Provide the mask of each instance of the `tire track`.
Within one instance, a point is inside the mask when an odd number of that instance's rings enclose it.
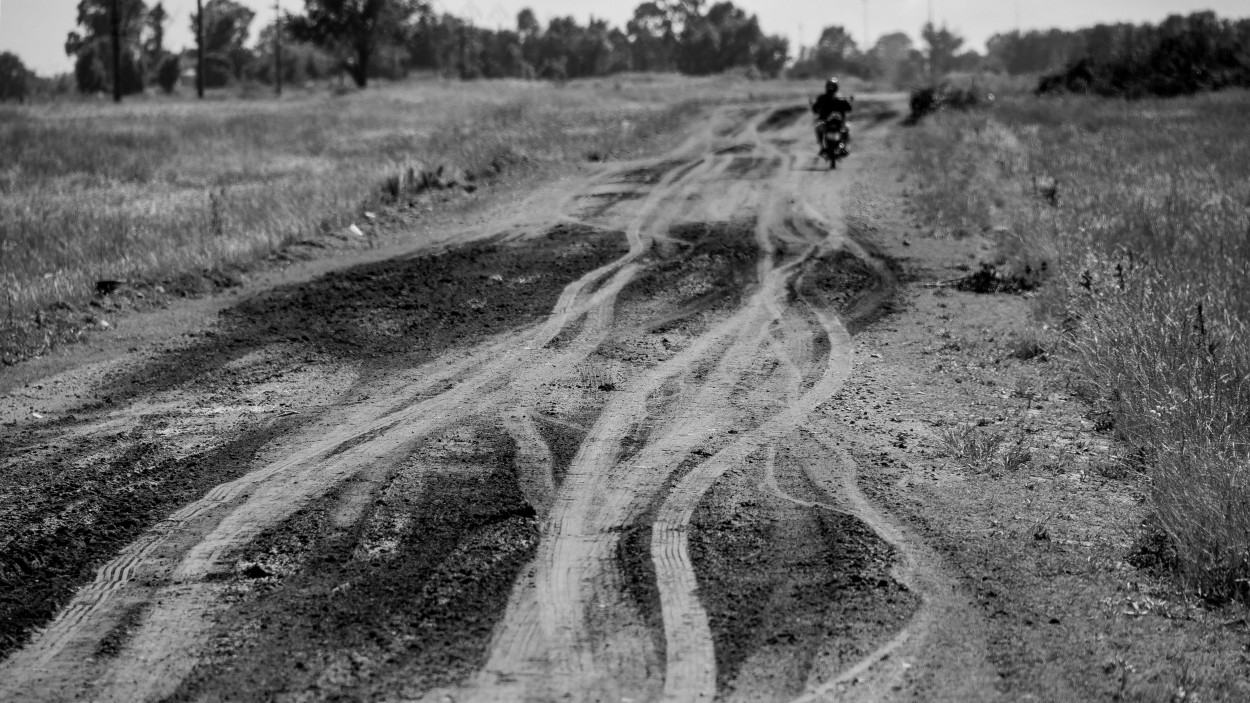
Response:
[[[594,320],[577,336],[587,341],[563,352],[558,367],[565,370],[595,349],[610,328],[614,297],[640,270],[633,263],[650,245],[635,235],[629,252],[614,262],[587,273],[564,288],[548,319],[536,328],[511,335],[441,369],[434,363],[433,374],[406,388],[392,388],[386,396],[406,396],[417,401],[390,408],[368,405],[333,420],[334,429],[320,436],[304,450],[232,482],[214,488],[202,498],[180,510],[99,570],[96,580],[82,590],[55,621],[1,669],[18,674],[7,682],[18,691],[27,675],[46,669],[77,640],[91,640],[93,631],[106,628],[91,622],[107,615],[108,605],[152,554],[196,520],[242,499],[246,499],[185,555],[171,577],[175,584],[196,584],[226,566],[222,557],[340,482],[376,461],[392,459],[414,442],[500,401],[499,392],[511,381],[523,379],[522,386],[533,388],[541,381],[524,372],[548,355],[540,350],[581,316]],[[187,670],[194,660],[185,650],[195,640],[188,631],[173,645],[169,628],[150,625],[160,619],[171,621],[156,609],[135,637],[136,649],[150,639],[161,643],[152,647],[172,668]],[[160,679],[177,679],[177,672],[119,658],[118,669],[131,669],[133,673],[109,677],[121,691],[117,699],[138,698]],[[193,587],[176,586],[159,594],[166,610],[180,605],[201,610],[212,599]],[[426,398],[430,391],[454,383],[450,390]],[[175,666],[176,653],[186,661]],[[608,284],[597,285],[611,274]],[[337,449],[354,444],[347,452]],[[141,673],[154,668],[152,676]]]
[[[698,597],[693,565],[689,555],[688,530],[693,512],[708,490],[727,470],[746,461],[748,457],[767,444],[784,441],[815,408],[835,393],[850,374],[851,366],[849,336],[839,321],[819,311],[815,311],[829,337],[833,352],[826,368],[813,387],[759,427],[748,432],[689,473],[673,490],[663,505],[653,528],[652,550],[664,619],[668,659],[663,699],[670,701],[687,701],[715,695],[715,658],[707,616]]]
[[[515,409],[509,412],[501,413],[501,419],[505,428],[517,446],[516,464],[518,469],[518,481],[527,500],[541,518],[545,517],[549,511],[555,492],[555,484],[553,472],[554,461],[550,450],[535,426],[533,417],[527,409]]]
[[[441,359],[382,382],[378,400],[341,409],[307,432],[304,447],[236,481],[218,486],[123,550],[32,644],[0,668],[0,675],[19,673],[0,690],[23,691],[34,671],[81,678],[73,667],[116,612],[119,594],[134,592],[155,603],[127,646],[91,690],[92,700],[150,700],[168,694],[193,666],[215,610],[222,607],[220,575],[231,569],[234,551],[346,479],[402,456],[424,437],[480,416],[498,417],[517,445],[517,465],[524,494],[545,522],[537,557],[517,578],[482,671],[453,697],[485,701],[622,696],[641,690],[670,701],[710,700],[716,695],[715,651],[689,552],[688,530],[694,509],[724,472],[762,450],[770,457],[819,403],[834,393],[850,370],[849,336],[839,320],[789,296],[815,258],[850,244],[837,209],[817,209],[798,196],[797,157],[760,136],[759,125],[771,112],[759,110],[733,137],[749,141],[769,179],[727,183],[736,153],[717,154],[708,128],[661,158],[619,164],[558,197],[555,208],[536,201],[508,220],[508,238],[522,238],[573,216],[565,213],[578,196],[597,191],[631,171],[682,160],[656,179],[623,228],[629,252],[565,285],[545,320],[481,345],[458,359]],[[646,268],[653,245],[672,240],[670,228],[697,213],[727,216],[745,211],[756,213],[757,284],[739,308],[716,319],[672,356],[621,381],[590,426],[560,486],[554,481],[552,453],[534,422],[545,385],[576,377],[576,368],[621,331],[616,329],[617,298]],[[627,596],[614,555],[624,527],[658,504],[649,550],[655,566],[664,632],[663,677],[657,676],[659,652]],[[172,555],[172,575],[161,587],[128,586],[137,575],[157,572]],[[651,428],[646,443],[623,460],[622,441],[643,423]],[[778,486],[770,465],[765,488],[801,505]],[[813,334],[831,351],[817,361]],[[722,433],[729,426],[749,428],[733,437]]]

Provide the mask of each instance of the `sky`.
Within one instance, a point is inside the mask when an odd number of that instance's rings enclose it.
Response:
[[[836,24],[845,26],[861,45],[871,45],[882,34],[902,30],[916,38],[932,7],[932,17],[967,39],[968,46],[983,52],[986,40],[994,34],[1014,29],[1079,28],[1102,22],[1157,22],[1168,15],[1210,9],[1225,17],[1238,18],[1250,16],[1247,0],[734,0],[737,5],[758,16],[765,32],[790,37],[792,47],[814,43],[823,27]],[[68,71],[73,67],[63,48],[66,35],[75,28],[77,0],[0,0],[0,50],[16,53],[36,74],[47,75]],[[640,0],[434,0],[437,8],[472,19],[486,27],[512,27],[518,10],[530,6],[543,22],[554,16],[571,15],[583,22],[594,16],[622,27]],[[163,0],[172,20],[167,32],[167,45],[176,49],[193,43],[188,22],[196,0]],[[252,36],[273,16],[274,0],[238,0],[258,12]],[[277,0],[284,10],[297,11],[303,8],[303,0]]]

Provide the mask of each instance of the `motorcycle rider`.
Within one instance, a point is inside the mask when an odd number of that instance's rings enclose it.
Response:
[[[852,102],[838,95],[839,86],[837,77],[830,77],[825,84],[825,92],[816,98],[812,105],[812,111],[817,117],[819,121],[816,127],[816,134],[821,156],[825,155],[824,139],[827,121],[835,113],[842,113],[847,116],[853,109]]]

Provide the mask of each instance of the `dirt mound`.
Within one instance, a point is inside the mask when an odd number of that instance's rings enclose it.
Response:
[[[0,511],[0,595],[0,656],[23,643],[32,629],[45,624],[104,561],[172,511],[247,470],[258,447],[298,426],[296,419],[258,420],[220,448],[185,456],[185,450],[161,434],[161,416],[146,417],[127,432],[64,443],[56,439],[69,429],[92,424],[97,414],[112,411],[129,398],[191,385],[228,393],[267,374],[277,378],[308,361],[330,362],[363,358],[378,368],[399,357],[414,365],[452,348],[535,321],[548,313],[564,286],[584,273],[618,257],[627,250],[620,234],[562,225],[537,239],[514,244],[480,243],[429,255],[399,258],[333,273],[308,283],[276,289],[223,312],[219,331],[208,333],[106,383],[99,394],[104,399],[59,422],[0,438],[0,495],[32,495]],[[226,365],[259,349],[278,350],[266,366],[241,370]]]
[[[727,177],[735,179],[748,180],[763,180],[771,177],[781,163],[775,158],[738,156],[734,158],[731,164],[725,171]]]
[[[693,163],[681,160],[668,160],[651,165],[627,171],[619,175],[618,182],[625,183],[647,185],[653,185],[659,182],[664,176],[670,172],[683,167],[692,167]]]
[[[813,667],[843,668],[869,652],[873,641],[883,641],[911,615],[917,600],[889,576],[893,550],[857,519],[811,504],[827,498],[803,476],[801,464],[814,459],[789,452],[779,452],[775,481],[787,497],[751,490],[768,480],[765,460],[752,461],[743,471],[727,474],[700,504],[693,518],[690,548],[716,646],[718,690],[723,696],[734,690],[740,676],[749,685],[768,680],[770,690],[793,698],[803,692]]]
[[[482,242],[437,253],[397,258],[335,272],[307,283],[278,288],[222,312],[220,330],[205,333],[196,343],[168,354],[134,374],[116,380],[105,394],[117,398],[169,389],[206,375],[257,349],[284,344],[290,357],[325,360],[364,359],[378,365],[390,357],[403,356],[408,363],[417,363],[453,346],[472,344],[485,337],[537,320],[546,314],[564,286],[581,275],[622,255],[627,249],[622,234],[581,226],[559,225],[539,238],[516,243]]]
[[[898,291],[900,269],[898,263],[876,254],[870,247],[864,248],[861,243],[861,249],[871,257],[866,259],[846,250],[839,250],[817,262],[797,281],[796,292],[814,304],[838,311],[850,332],[856,333],[892,309],[894,295]]]
[[[986,294],[1004,293],[1009,294],[1017,294],[1034,290],[1039,287],[1046,271],[1035,271],[1030,267],[1026,267],[1022,272],[1004,271],[984,262],[979,270],[967,276],[951,282],[951,287],[961,291]]]
[[[728,222],[690,223],[678,225],[669,230],[669,239],[659,242],[649,254],[649,271],[633,280],[621,295],[622,304],[642,303],[654,307],[656,311],[651,323],[651,331],[661,331],[704,311],[731,308],[739,305],[749,287],[755,283],[755,264],[759,253],[754,241],[754,220]]]
[[[457,684],[483,664],[494,625],[506,606],[511,586],[521,568],[532,559],[538,540],[538,520],[516,483],[515,445],[498,426],[453,429],[424,441],[400,466],[422,465],[422,470],[396,471],[372,498],[365,514],[350,528],[336,527],[334,517],[340,496],[331,496],[304,510],[239,554],[241,562],[274,563],[273,572],[289,574],[258,585],[243,569],[234,578],[235,588],[246,596],[215,627],[213,653],[170,700],[197,700],[207,691],[218,697],[267,697],[282,691],[318,691],[321,696],[413,697],[433,687]]]
[[[0,512],[0,618],[0,659],[25,642],[34,629],[47,623],[79,587],[93,578],[96,568],[173,510],[195,499],[214,486],[236,478],[246,472],[256,452],[271,439],[295,428],[297,421],[281,420],[260,424],[220,448],[185,456],[176,441],[162,441],[149,436],[157,421],[144,422],[119,436],[62,443],[56,439],[66,428],[54,425],[0,440],[0,456],[11,457],[0,465],[0,495],[25,495],[24,500],[7,502]]]
[[[797,105],[780,109],[775,111],[759,125],[759,131],[776,131],[784,129],[794,124],[804,115],[808,113],[808,108],[801,105]]]

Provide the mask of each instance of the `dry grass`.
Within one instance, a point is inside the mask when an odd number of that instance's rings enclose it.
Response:
[[[1008,473],[1017,472],[1031,463],[1033,456],[1025,445],[1025,436],[1020,426],[1004,428],[982,427],[975,424],[959,424],[939,431],[936,436],[946,452],[962,466],[977,472],[991,472],[1002,471]]]
[[[963,226],[978,231],[997,230],[1005,259],[1035,268],[1046,261],[1053,278],[1042,309],[1069,331],[1070,348],[1110,411],[1117,436],[1148,474],[1153,494],[1154,523],[1172,546],[1176,573],[1201,593],[1218,598],[1250,596],[1250,297],[1250,134],[1244,127],[1250,94],[1234,92],[1183,99],[1124,102],[1082,98],[1007,101],[987,115],[943,115],[908,136],[925,183],[915,202],[952,232]]]
[[[625,156],[697,113],[697,103],[725,93],[748,98],[753,84],[684,81],[671,77],[626,77],[564,86],[518,82],[451,83],[418,81],[345,94],[309,93],[280,100],[134,99],[119,107],[95,101],[0,108],[0,302],[0,330],[13,335],[14,326],[55,302],[85,298],[99,279],[139,280],[174,276],[181,272],[244,265],[289,243],[326,230],[340,228],[386,178],[412,162],[449,165],[479,173],[539,169],[552,162],[585,160],[589,154]]]

